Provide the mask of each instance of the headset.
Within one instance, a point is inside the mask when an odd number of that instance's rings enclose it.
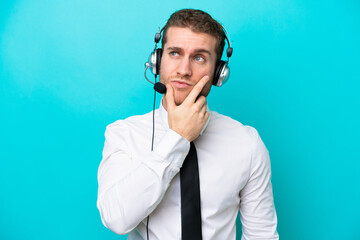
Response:
[[[158,31],[155,35],[155,40],[154,38],[155,44],[154,51],[150,55],[148,60],[145,64],[145,73],[144,73],[146,80],[153,84],[154,84],[154,88],[157,92],[162,93],[166,93],[166,86],[156,81],[156,76],[160,74],[160,68],[162,53],[163,52],[162,48],[157,48],[157,44],[158,44],[162,36],[162,32],[164,31],[164,27]],[[226,31],[224,27],[222,27],[225,37],[228,46],[226,51],[227,57],[227,61],[221,60],[217,62],[215,69],[212,85],[220,87],[227,81],[230,75],[229,60],[232,55],[233,51],[231,44]],[[155,83],[149,80],[146,75],[146,70],[150,68],[152,72],[155,76]]]

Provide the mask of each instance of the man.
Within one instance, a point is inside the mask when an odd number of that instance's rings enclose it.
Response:
[[[101,163],[98,171],[99,188],[97,205],[104,225],[119,235],[129,233],[129,239],[184,239],[184,224],[192,219],[184,219],[182,207],[182,180],[180,174],[193,145],[196,150],[200,196],[200,233],[203,239],[212,239],[219,240],[236,239],[236,219],[239,209],[243,228],[243,239],[279,239],[276,228],[277,221],[272,192],[270,162],[268,152],[255,129],[244,125],[230,118],[208,110],[206,98],[210,91],[216,65],[223,51],[225,35],[221,25],[207,14],[199,10],[186,9],[173,13],[164,29],[162,44],[163,48],[160,69],[160,82],[166,84],[167,92],[160,107],[156,112],[154,143],[154,148],[151,152],[152,124],[152,113],[117,121],[107,127],[105,135],[106,139]]]

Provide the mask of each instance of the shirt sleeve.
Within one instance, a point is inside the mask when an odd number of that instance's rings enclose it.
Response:
[[[109,125],[105,133],[105,141],[103,153],[103,158],[100,164],[98,172],[98,195],[97,206],[99,210],[103,224],[112,231],[118,234],[127,234],[132,230],[154,210],[161,201],[173,177],[178,173],[189,150],[190,146],[188,141],[170,129],[164,135],[152,152],[143,155],[139,154],[133,154],[130,145],[131,143],[127,136],[128,127],[124,124]]]
[[[277,217],[274,204],[271,180],[271,170],[269,154],[263,142],[255,129],[251,128],[255,139],[252,154],[250,176],[246,186],[240,191],[240,215],[242,226],[242,240],[263,239],[272,240],[279,239],[277,231]]]

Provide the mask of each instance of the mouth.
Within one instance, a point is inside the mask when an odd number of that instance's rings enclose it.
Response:
[[[171,83],[173,86],[174,87],[180,89],[185,89],[191,87],[192,87],[192,83],[191,85],[190,83],[183,80],[172,80]]]

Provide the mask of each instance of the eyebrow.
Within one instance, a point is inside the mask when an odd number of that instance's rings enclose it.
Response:
[[[195,49],[195,51],[193,52],[198,53],[206,53],[210,56],[212,55],[210,51],[206,49]],[[182,51],[182,49],[178,47],[169,47],[167,48],[166,49],[166,50],[175,51]]]

